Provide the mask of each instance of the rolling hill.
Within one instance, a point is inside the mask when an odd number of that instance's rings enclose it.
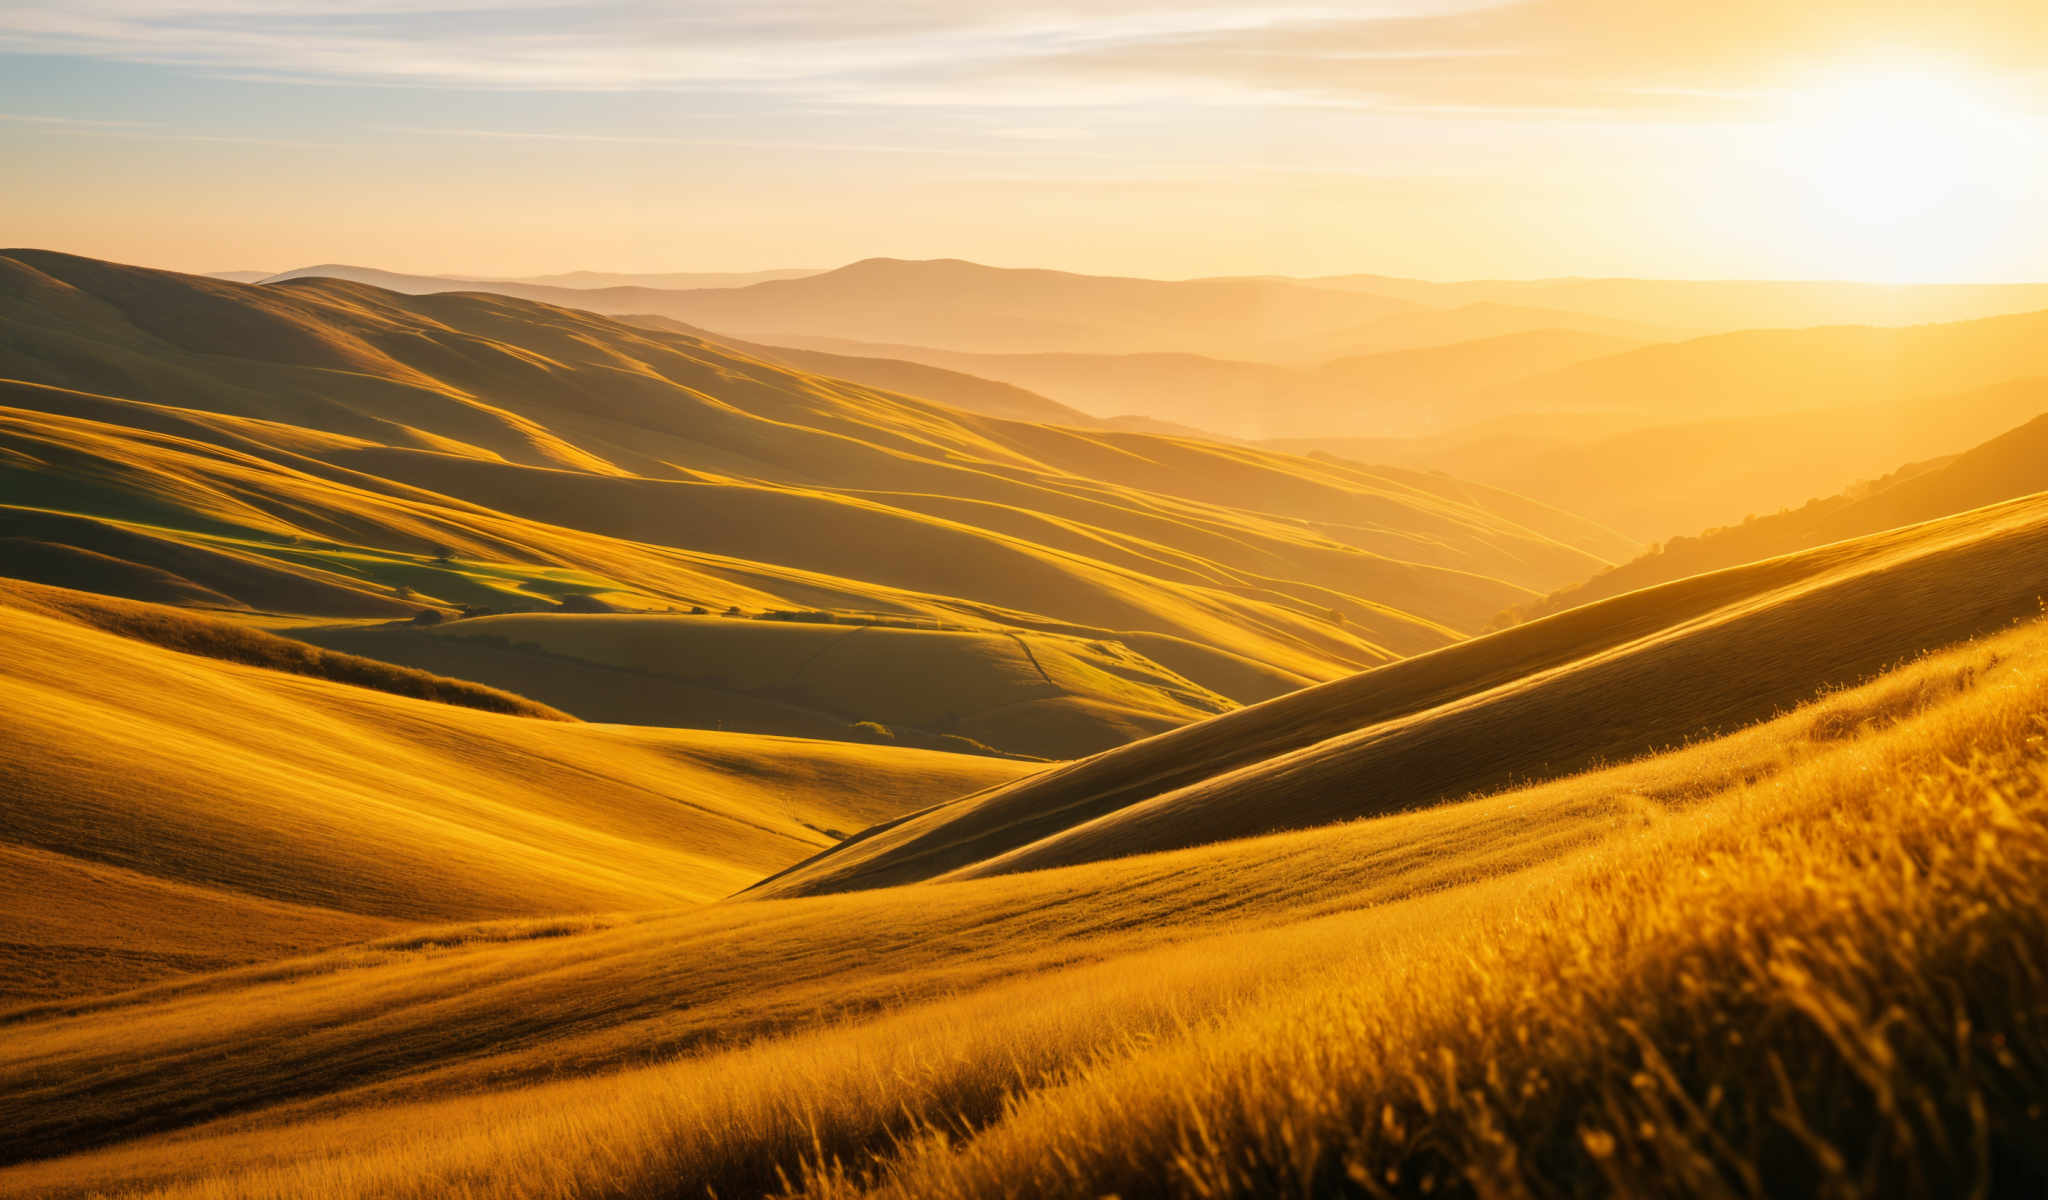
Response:
[[[1076,758],[1237,707],[1233,701],[1200,687],[1125,646],[1071,635],[780,621],[733,621],[721,616],[524,614],[482,617],[421,627],[407,623],[289,628],[291,637],[371,658],[508,688],[592,720],[891,743],[980,752],[986,749],[1048,759]],[[1276,673],[1268,691],[1277,695],[1300,683]]]
[[[1661,1179],[1654,1165],[1613,1167],[1583,1114],[1620,1145],[1672,1148],[1734,1170],[1754,1161],[1734,1136],[1796,1096],[1809,1116],[1800,1139],[1767,1151],[1778,1170],[1825,1171],[1835,1145],[1871,1145],[1866,1108],[1825,1104],[1827,1079],[1929,1090],[1920,1119],[1945,1133],[1976,1127],[2001,1158],[1962,1157],[1943,1180],[2027,1170],[2030,1129],[1945,1090],[1950,1082],[2020,1093],[2038,1034],[1990,1004],[1969,1028],[2009,1054],[1970,1067],[1897,1061],[1866,1041],[1823,1035],[1833,1021],[1947,1046],[1961,981],[2029,994],[2032,896],[2047,858],[2037,734],[2048,640],[2037,623],[1906,665],[1721,737],[1566,778],[1370,820],[1052,869],[803,899],[373,931],[340,948],[159,981],[118,993],[60,994],[0,1012],[0,1190],[27,1196],[428,1196],[451,1193],[756,1194],[795,1180],[826,1195],[1140,1191],[1147,1173],[1192,1162],[1265,1180],[1345,1177],[1355,1163],[1416,1175],[1485,1157],[1503,1129],[1556,1159],[1547,1177]],[[2007,555],[2043,525],[2038,502],[1771,575],[1713,575],[1653,606],[1580,609],[1579,646],[1683,635],[1718,600],[1764,612],[1952,554]],[[37,650],[10,686],[81,650],[94,697],[114,681],[146,711],[190,710],[164,663],[202,674],[207,695],[278,680],[124,644],[109,634],[10,618]],[[455,755],[507,718],[393,699],[358,730],[395,729]],[[1678,1098],[1720,1086],[1721,1102],[1694,1123],[1651,1125]],[[540,791],[520,801],[596,821],[617,803]],[[1794,619],[1753,630],[1752,653],[1804,646],[1809,629]],[[293,703],[361,715],[363,702],[308,681]],[[1736,1084],[1776,1060],[1787,1086],[1764,1096]],[[1878,1149],[1918,1164],[1926,1140],[1887,1132]],[[1397,1064],[1419,1061],[1437,1072],[1402,1084]],[[1931,1009],[1883,999],[1911,983]],[[1919,627],[1934,642],[1956,634],[1961,621]],[[228,736],[241,714],[227,707],[211,729]],[[475,870],[458,857],[437,890]],[[1346,1141],[1369,1115],[1376,1141]],[[1713,1037],[1714,1055],[1678,1053]]]
[[[875,827],[753,888],[752,895],[784,896],[1037,869],[1171,849],[1385,813],[1579,771],[1762,719],[1826,686],[1851,683],[1928,648],[1977,636],[2039,612],[2048,556],[2048,499],[2036,496],[1925,524],[1630,593],[1194,725],[938,809]]]
[[[1491,341],[1512,345],[1517,336],[1542,335],[1559,340],[1582,339],[1589,343],[1607,342],[1616,347],[1673,341],[1713,330],[1689,324],[1661,325],[1649,319],[1495,301],[1479,301],[1389,315],[1344,332],[1333,339],[1318,339],[1300,347],[1304,357],[1319,361],[1331,358],[1365,357]],[[1753,313],[1741,318],[1734,327],[1745,328],[1768,323]]]
[[[616,609],[866,613],[980,631],[1070,634],[1157,659],[1151,677],[1178,677],[1237,700],[1266,698],[1277,680],[1312,681],[1450,641],[1499,612],[1631,555],[1633,544],[1599,526],[1511,495],[1425,472],[1371,469],[1189,439],[1003,421],[764,362],[703,340],[498,296],[396,294],[327,279],[249,287],[32,251],[0,255],[0,379],[0,491],[8,535],[78,552],[41,575],[45,583],[126,576],[131,594],[317,617],[402,617],[427,609],[548,610],[575,596]]]
[[[1900,327],[1854,326],[1750,330],[1645,347],[1566,366],[1509,384],[1484,398],[1492,411],[1476,411],[1475,417],[1545,411],[1600,410],[1640,411],[1661,422],[1910,402],[1966,392],[2043,373],[2043,335],[2048,332],[2048,310],[1954,322]]]
[[[1409,303],[1280,282],[1249,280],[1164,281],[988,267],[958,260],[912,261],[872,258],[808,278],[662,297],[643,309],[715,330],[779,344],[793,335],[823,335],[867,342],[912,344],[991,353],[1079,352],[1084,353],[1200,352],[1258,359],[1291,342],[1413,308]]]
[[[559,302],[572,300],[574,292],[607,289],[699,290],[750,286],[757,283],[819,275],[820,270],[788,269],[741,272],[618,273],[582,271],[527,277],[474,277],[459,275],[425,275],[331,262],[279,272],[214,272],[209,277],[247,283],[281,283],[304,278],[331,278],[367,284],[385,290],[414,295],[464,291],[482,291]]]
[[[345,279],[399,292],[492,292],[604,314],[660,316],[758,342],[785,344],[794,336],[826,336],[994,353],[1183,351],[1257,358],[1311,339],[1416,307],[1409,302],[1272,280],[1155,280],[988,267],[958,260],[911,261],[877,258],[802,277],[777,279],[736,287],[673,288],[653,286],[563,287],[540,283],[413,276],[336,264],[308,267],[270,277],[265,283],[319,277]]]
[[[661,316],[629,315],[620,320],[635,326],[678,333],[714,341],[755,359],[921,398],[977,414],[1015,420],[1062,425],[1079,428],[1110,427],[1086,413],[1020,387],[992,379],[902,358],[839,353],[780,346],[769,346],[719,336]]]
[[[190,617],[137,604],[107,615],[104,602],[70,591],[0,584],[0,708],[10,751],[0,766],[0,855],[9,902],[0,941],[7,1000],[126,987],[172,974],[218,968],[386,935],[422,923],[597,913],[701,903],[833,841],[835,832],[1013,777],[1029,766],[983,757],[728,734],[583,725],[541,715],[504,714],[360,687],[335,678],[222,658],[219,644],[181,637],[190,654],[129,635]]]
[[[1785,281],[1562,279],[1444,282],[1365,275],[1300,278],[1256,276],[1161,281],[1001,268],[952,260],[870,259],[833,270],[717,275],[611,275],[589,272],[506,280],[412,275],[344,264],[324,264],[237,281],[262,282],[321,276],[362,282],[404,293],[488,291],[606,314],[649,313],[779,345],[801,338],[834,338],[981,353],[1187,353],[1292,364],[1430,347],[1547,329],[1652,343],[1743,330],[1840,325],[1894,326],[1961,321],[2048,309],[2048,288],[2041,285],[1902,285]],[[1347,303],[1365,306],[1348,326],[1325,323]],[[1203,342],[1188,337],[1197,328],[1226,334]],[[1113,329],[1136,337],[1104,344]],[[963,304],[974,314],[936,315]]]
[[[2048,853],[2039,749],[2048,496],[2035,495],[1634,591],[1471,639],[1484,605],[1586,574],[1622,539],[1531,499],[1447,477],[1184,439],[1004,421],[766,362],[725,345],[495,296],[410,297],[324,279],[253,289],[34,254],[10,256],[0,396],[0,565],[141,600],[0,582],[0,981],[0,1193],[53,1198],[514,1195],[1141,1193],[1164,1172],[1197,1171],[1253,1194],[1494,1163],[1501,1129],[1575,1181],[1662,1179],[1639,1157],[1823,1172],[1836,1145],[1988,1145],[2006,1179],[2039,1143],[1969,1089],[2023,1095],[2039,1033],[1994,1005],[1971,1013],[1969,1067],[1824,1030],[1881,1028],[1919,1048],[1956,1044],[1958,982],[2029,997]],[[1994,476],[2023,487],[2033,434],[2022,429],[1995,452],[1900,475],[1932,507]],[[1872,1141],[1866,1105],[1830,1102],[1829,1079],[1917,1096],[1915,1140]],[[951,737],[1081,755],[1053,765],[911,748]],[[1795,1096],[1805,1137],[1753,1152],[1742,1139]],[[1788,1073],[1777,1092],[1736,1087],[1771,1061]],[[1673,1105],[1719,1087],[1717,1106],[1676,1122]],[[1941,1180],[1994,1169],[1963,1153]]]
[[[0,438],[13,462],[0,462],[0,497],[19,502],[0,509],[7,574],[42,582],[243,613],[385,619],[467,610],[536,612],[499,651],[471,646],[453,664],[435,626],[343,631],[322,640],[397,662],[427,662],[522,693],[546,691],[593,718],[866,739],[856,723],[913,715],[944,728],[903,731],[927,744],[984,749],[963,736],[996,709],[1014,705],[1020,729],[995,739],[1033,754],[1080,753],[1231,703],[1153,662],[1133,645],[1213,677],[1236,694],[1258,699],[1308,682],[1310,678],[1167,634],[1079,635],[1030,630],[1049,660],[1075,667],[1045,675],[1002,613],[933,602],[926,614],[916,599],[782,569],[769,572],[803,601],[838,604],[839,615],[774,606],[779,596],[754,586],[758,570],[489,513],[442,498],[399,498],[176,437],[143,438],[134,428],[0,409]],[[906,635],[928,652],[910,656],[928,670],[980,679],[991,689],[946,709],[908,713],[887,699],[896,668],[843,679],[820,697],[808,691],[816,680],[748,676],[740,691],[698,648],[684,680],[649,673],[653,663],[594,664],[556,653],[584,623],[702,624],[685,617],[577,616],[574,606],[672,611],[745,605],[744,620],[714,619],[708,632],[727,658],[770,640],[788,645],[894,623],[929,626],[931,631],[876,630],[884,640]],[[841,623],[833,630],[769,621],[777,614]],[[81,401],[78,395],[38,389],[38,403]],[[450,621],[444,632],[469,631],[477,621]],[[139,420],[166,415],[131,406]]]
[[[1126,414],[1176,421],[1248,439],[1413,435],[1468,423],[1463,398],[1560,367],[1636,347],[1641,339],[1541,328],[1450,344],[1336,358],[1315,366],[1228,360],[1201,354],[1041,354],[1007,355],[973,354],[902,345],[868,345],[837,338],[801,338],[802,344],[828,351],[885,355],[984,379],[1004,381],[1102,418]]]
[[[1533,377],[1504,389],[1467,396],[1470,427],[1415,439],[1280,439],[1273,448],[1443,470],[1589,515],[1647,542],[1687,535],[1834,494],[1909,461],[1958,453],[2048,410],[2048,362],[2038,335],[2048,327],[2048,313],[1941,326],[1780,331],[1741,334],[1631,351]]]
[[[823,268],[781,268],[738,272],[681,272],[625,273],[584,270],[538,276],[518,277],[497,282],[586,289],[614,287],[650,287],[668,289],[687,289],[743,286],[775,280],[800,278],[822,273]],[[420,291],[445,290],[425,286]],[[442,277],[428,277],[429,283]],[[413,290],[395,287],[390,290]]]
[[[1959,455],[1912,465],[1845,493],[1809,502],[1800,508],[1760,517],[1694,537],[1675,538],[1642,557],[1605,572],[1518,612],[1519,619],[1528,619],[1658,583],[1934,519],[2048,489],[2048,414]],[[2048,392],[2040,400],[2048,408]]]
[[[1327,451],[1361,462],[1394,463],[1445,471],[1586,514],[1641,540],[1662,540],[1830,494],[1911,458],[1960,451],[2042,411],[2042,314],[2024,312],[1941,324],[1750,329],[1636,348],[1610,334],[1537,329],[1451,345],[1339,359],[1312,367],[1220,359],[1209,355],[969,354],[915,345],[863,343],[840,337],[797,338],[802,345],[830,353],[884,355],[1014,384],[1091,413],[1134,413],[1186,422],[1293,452]],[[1928,293],[1842,290],[1841,312],[1881,317],[1879,298],[1905,312],[1968,313],[2020,304],[2036,293],[2017,288]],[[1785,292],[1823,313],[1829,290]],[[1752,321],[1796,310],[1764,298]],[[1733,320],[1738,289],[1726,300],[1700,301]]]

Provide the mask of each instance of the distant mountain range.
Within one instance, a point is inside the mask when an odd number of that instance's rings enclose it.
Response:
[[[222,273],[240,282],[279,281],[311,275],[349,279],[407,293],[465,290],[499,291],[609,314],[631,311],[659,315],[766,342],[816,336],[974,353],[1182,353],[1293,363],[1446,344],[1535,330],[1560,329],[1646,342],[1718,332],[1831,324],[1899,325],[1962,320],[2048,308],[2048,285],[1888,285],[1832,282],[1574,279],[1438,282],[1369,275],[1308,278],[1236,277],[1160,280],[994,267],[958,260],[905,260],[876,258],[829,270],[646,274],[583,272],[510,279],[406,274],[331,263],[252,278],[253,272]],[[554,287],[577,295],[535,294]]]
[[[1649,542],[1689,534],[1828,496],[1908,462],[1963,451],[2048,410],[2048,312],[1894,328],[1848,326],[1748,331],[1638,349],[1588,360],[1462,397],[1465,427],[1420,438],[1282,439],[1275,448],[1442,469],[1584,513]]]
[[[921,395],[984,414],[1079,427],[1264,441],[1283,449],[1444,470],[1585,514],[1648,542],[1800,504],[1920,457],[1961,451],[2040,412],[2027,379],[2048,376],[2044,285],[1891,286],[1841,283],[1589,280],[1439,283],[1374,276],[1156,281],[988,267],[966,262],[872,259],[830,271],[733,287],[683,289],[630,285],[577,288],[537,282],[457,280],[324,265],[269,278],[342,277],[410,293],[471,288],[608,314],[713,340],[788,366]]]

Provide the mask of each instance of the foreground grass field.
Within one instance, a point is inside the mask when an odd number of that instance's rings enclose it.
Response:
[[[2043,690],[2033,677],[2007,675],[1967,700],[1661,827],[1607,845],[1506,909],[1333,984],[1320,984],[1169,1045],[1084,1070],[1070,1083],[1012,1107],[999,1129],[958,1149],[929,1136],[885,1172],[884,1193],[964,1195],[1089,1194],[1167,1190],[1204,1195],[1329,1191],[1530,1195],[1585,1193],[1722,1195],[2037,1194],[2048,1184],[2048,1032],[2043,997],[2048,981],[2048,767],[2041,759]],[[861,1190],[838,1171],[826,1193]]]
[[[2048,627],[2033,625],[1919,662],[1732,736],[1568,780],[1398,817],[1029,875],[742,905],[565,931],[546,941],[460,936],[410,958],[402,948],[16,1013],[5,1045],[11,1158],[154,1127],[185,1132],[0,1172],[0,1188],[22,1195],[308,1196],[828,1194],[1005,1195],[1364,1193],[1575,1194],[2026,1194],[2043,1180],[2048,883]],[[744,1044],[646,1035],[699,1016]],[[630,1067],[638,1048],[666,1045],[673,1062]],[[211,1110],[163,1105],[204,1094]]]

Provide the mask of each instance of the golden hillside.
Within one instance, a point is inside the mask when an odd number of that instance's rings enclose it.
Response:
[[[0,818],[0,1194],[41,1197],[856,1196],[1439,1194],[1870,1192],[1873,1179],[2007,1190],[2048,1170],[2033,1095],[2048,1059],[2032,1000],[2048,982],[2048,777],[2040,757],[2048,492],[1967,508],[1983,486],[2024,487],[2033,434],[1898,478],[1865,521],[1953,505],[1968,510],[1634,590],[1480,637],[1481,622],[1624,557],[1628,540],[1529,498],[1447,476],[1177,437],[1000,420],[764,361],[713,341],[498,296],[406,296],[328,279],[252,288],[29,252],[1,256],[0,418]]]
[[[1707,731],[1755,722],[1821,688],[1849,683],[1923,649],[1984,633],[2039,611],[2048,564],[2048,499],[2037,496],[1951,518],[1632,593],[1232,713],[872,830],[753,889],[756,895],[791,895],[1060,866],[1388,813],[1646,753]]]
[[[2038,988],[2045,780],[2035,744],[2048,638],[2033,624],[1902,667],[1740,731],[1620,765],[1407,814],[1026,874],[652,914],[415,930],[277,963],[13,1009],[0,1055],[5,1191],[18,1195],[321,1196],[766,1194],[968,1195],[1318,1191],[1363,1174],[1400,1183],[1499,1171],[1502,1195],[1540,1194],[1560,1180],[1630,1192],[1679,1178],[1687,1194],[1765,1167],[1853,1190],[1866,1161],[1952,1183],[2009,1179],[2039,1162],[2032,1121],[2005,1099],[2026,1091],[2042,1047],[2021,1006],[1969,1002]],[[1804,1114],[1798,1133],[1746,1140],[1791,1102]],[[1774,1060],[1786,1083],[1773,1094],[1747,1084]],[[2017,522],[1953,534],[1997,543]],[[1872,1111],[1872,1093],[1913,1099],[1912,1108]]]
[[[1124,645],[1070,635],[802,621],[736,621],[719,615],[641,615],[507,614],[421,627],[397,623],[289,627],[289,636],[316,644],[506,688],[598,721],[862,740],[970,751],[998,751],[1050,759],[1077,758],[1237,707],[1232,700],[1196,685]],[[1267,691],[1278,695],[1301,682],[1276,675]]]
[[[567,599],[638,611],[829,612],[989,633],[1041,633],[1118,646],[1157,687],[1136,708],[1179,713],[1175,678],[1241,703],[1451,641],[1500,611],[1629,556],[1631,543],[1599,526],[1517,497],[1422,472],[1384,471],[1181,438],[1063,428],[992,419],[747,358],[705,341],[503,297],[396,294],[325,279],[258,288],[24,250],[0,258],[7,341],[0,354],[1,535],[45,546],[20,571],[45,583],[77,583],[142,598],[333,618],[404,617],[425,609],[546,610]],[[1130,735],[1127,719],[1105,709],[1075,747]]]
[[[2048,235],[2048,0],[1395,0],[1379,3],[396,0],[0,0],[0,238],[0,386],[0,1200],[2041,1200],[2048,1195]]]
[[[369,689],[230,654],[187,637],[188,653],[155,644],[149,622],[178,615],[133,604],[115,609],[82,594],[19,586],[0,594],[0,701],[10,750],[0,770],[6,999],[79,994],[383,936],[419,924],[664,908],[714,899],[865,824],[1017,776],[1031,765],[922,751],[731,734],[566,723],[549,715],[504,715]]]

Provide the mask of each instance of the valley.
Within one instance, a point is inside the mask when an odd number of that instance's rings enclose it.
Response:
[[[1574,323],[1314,361],[1133,350],[1152,319],[1213,350],[1280,355],[1274,320],[1312,331],[1553,318],[1565,309],[1467,309],[1324,281],[1251,281],[1189,291],[946,267],[966,297],[946,318],[967,349],[923,349],[868,289],[903,266],[703,283],[686,319],[595,293],[689,290],[593,276],[457,290],[385,273],[241,283],[30,250],[0,253],[0,1092],[0,1194],[41,1197],[1310,1194],[1715,1190],[1768,1169],[1846,1195],[1878,1169],[1918,1183],[2040,1177],[2040,1114],[2011,1104],[2045,1069],[2031,1007],[2048,953],[2041,722],[2048,531],[2034,317],[1697,334],[1711,298],[1674,288],[1655,328],[1586,307]],[[1301,435],[1255,440],[1244,418],[1283,397]],[[1055,348],[1059,310],[1120,348]],[[1779,289],[1775,303],[1874,303],[1868,295]],[[1116,324],[1071,299],[1149,297]],[[1747,502],[1788,510],[1708,527]],[[1025,303],[1044,320],[987,332]],[[1926,307],[1995,302],[1929,292]]]

